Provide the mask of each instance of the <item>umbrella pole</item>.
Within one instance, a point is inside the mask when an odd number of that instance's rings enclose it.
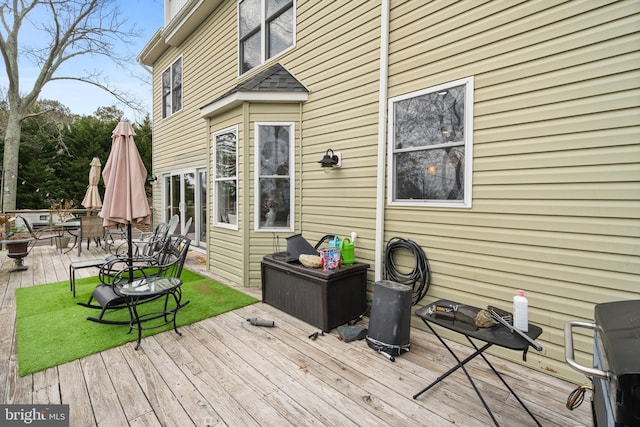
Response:
[[[127,225],[128,252],[128,258],[127,260],[129,268],[128,277],[128,283],[132,283],[133,281],[133,254],[132,245],[133,247],[132,240],[132,230],[131,223],[130,221]]]

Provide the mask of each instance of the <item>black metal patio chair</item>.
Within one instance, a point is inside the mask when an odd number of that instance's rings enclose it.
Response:
[[[107,274],[115,275],[119,274],[119,269],[123,267],[123,260],[127,259],[128,251],[127,231],[122,231],[119,229],[111,229],[105,228],[105,247],[110,254],[103,258],[73,261],[69,265],[70,288],[75,298],[75,272],[79,269],[95,267],[100,268],[107,264],[107,270],[102,270],[103,274]],[[161,255],[160,252],[166,243],[168,237],[166,224],[159,224],[149,238],[141,242],[137,240],[132,242],[134,248],[132,252],[134,257],[134,262],[146,264],[149,263],[155,263]],[[105,280],[105,283],[110,282]]]
[[[174,223],[177,223],[178,218],[176,214],[169,223],[161,223],[157,225],[152,232],[140,232],[139,238],[132,241],[134,256],[139,256],[148,257],[153,256],[155,252],[162,248],[168,236],[174,233],[175,227]],[[114,255],[119,257],[126,256],[128,251],[128,241],[126,240],[121,240],[110,251],[113,255],[106,258],[111,259]]]
[[[142,256],[133,258],[131,266],[127,257],[117,257],[107,261],[100,269],[99,277],[100,281],[87,302],[78,302],[78,304],[89,308],[102,310],[98,317],[88,317],[87,320],[108,324],[130,324],[129,320],[123,321],[110,320],[103,317],[108,310],[116,310],[128,307],[127,298],[118,291],[123,286],[142,279],[153,277],[167,277],[180,278],[191,240],[181,235],[170,235],[166,240],[164,246],[152,256]],[[154,300],[159,297],[151,297],[144,301],[138,301],[137,305]],[[168,294],[165,300],[165,306],[168,302]]]
[[[20,215],[16,215],[16,219],[20,219],[23,223],[31,239],[30,244],[29,242],[27,253],[29,253],[33,247],[39,242],[37,241],[50,240],[52,235],[48,234],[51,232],[51,228],[47,227],[43,227],[36,230],[33,227],[26,218]]]

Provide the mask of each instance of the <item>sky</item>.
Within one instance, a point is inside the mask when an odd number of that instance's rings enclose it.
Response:
[[[67,75],[79,74],[85,71],[100,70],[105,78],[122,90],[130,92],[144,103],[147,112],[151,115],[152,93],[149,74],[135,59],[156,31],[163,26],[163,0],[117,0],[120,9],[128,21],[127,26],[135,25],[141,34],[139,38],[133,40],[130,46],[123,45],[116,48],[116,52],[123,52],[133,58],[124,71],[108,59],[89,56],[79,56],[68,63],[62,74]],[[123,111],[126,118],[132,121],[140,121],[145,117],[121,105],[111,94],[89,84],[71,81],[54,81],[46,84],[39,98],[57,100],[70,109],[71,113],[83,115],[92,115],[98,108],[114,105]],[[38,70],[26,60],[20,60],[20,79],[23,92],[31,88]],[[26,32],[20,34],[20,40],[30,43],[34,35],[29,28],[25,27]],[[0,88],[4,91],[8,85],[4,66],[0,75]],[[146,76],[147,82],[142,81],[140,76]]]

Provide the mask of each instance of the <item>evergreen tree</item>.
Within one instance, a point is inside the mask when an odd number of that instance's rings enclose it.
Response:
[[[114,106],[99,108],[93,115],[81,116],[71,114],[68,109],[56,101],[44,100],[35,104],[33,114],[24,122],[20,150],[19,177],[16,199],[18,209],[48,209],[53,201],[72,200],[75,208],[80,209],[88,184],[88,176],[92,159],[97,156],[104,167],[111,150],[112,133],[123,116],[123,112]],[[135,141],[143,161],[150,174],[152,170],[151,156],[152,144],[151,122],[148,115],[142,123],[133,123],[136,134]],[[0,131],[4,123],[2,119],[6,113],[7,104],[0,102]],[[102,179],[98,187],[101,196],[105,193]],[[149,195],[152,185],[148,185]]]
[[[82,74],[77,67],[73,67],[73,60],[79,56],[107,57],[117,64],[126,64],[128,59],[116,54],[114,47],[118,42],[125,43],[139,34],[134,27],[128,28],[126,19],[114,0],[59,0],[55,1],[36,0],[0,1],[0,56],[8,82],[6,90],[7,113],[3,135],[4,142],[3,153],[4,187],[10,190],[3,194],[3,208],[11,210],[17,207],[17,184],[23,179],[18,172],[22,127],[36,104],[45,85],[51,81],[70,80],[85,82],[107,91],[120,101],[135,108],[137,103],[107,82],[98,70]],[[34,66],[40,71],[30,86],[20,79],[21,69]],[[37,37],[21,38],[27,25],[37,32]]]

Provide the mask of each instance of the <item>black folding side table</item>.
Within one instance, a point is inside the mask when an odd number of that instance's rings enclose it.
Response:
[[[507,383],[499,372],[495,369],[484,355],[483,352],[493,345],[515,350],[523,351],[523,360],[526,356],[526,352],[530,344],[516,333],[510,331],[500,324],[490,328],[480,328],[476,330],[471,330],[463,324],[458,322],[436,317],[435,306],[449,307],[462,306],[462,304],[447,300],[440,300],[419,309],[415,313],[427,326],[455,359],[459,363],[441,376],[412,397],[415,399],[461,367],[496,426],[499,425],[491,410],[464,365],[476,357],[480,355],[495,374],[535,422],[539,426],[541,425],[532,413]],[[432,324],[437,325],[465,336],[476,351],[462,361],[437,333]],[[542,333],[542,329],[529,323],[527,335],[534,340]],[[482,309],[465,305],[466,312],[474,315]],[[486,343],[479,348],[471,339],[482,341]]]

